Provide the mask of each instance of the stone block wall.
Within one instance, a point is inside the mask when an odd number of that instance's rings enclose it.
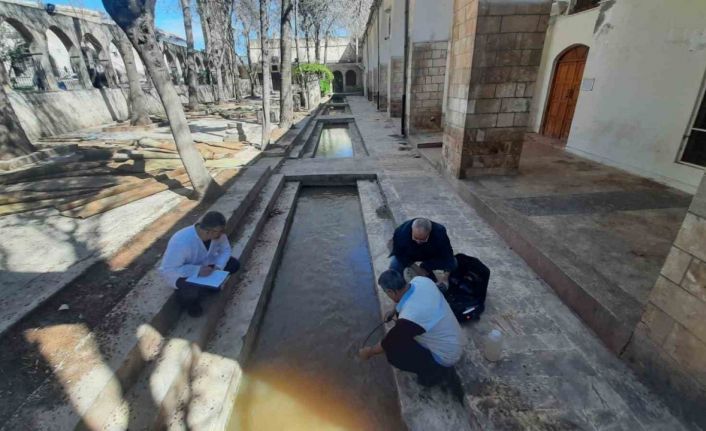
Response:
[[[443,155],[446,168],[453,175],[460,178],[473,175],[513,173],[518,168],[523,138],[528,124],[529,112],[549,18],[551,0],[527,0],[520,2],[509,0],[455,0],[452,36],[450,80],[447,107]]]
[[[387,110],[388,103],[387,84],[386,85],[388,78],[387,74],[388,72],[388,68],[387,64],[381,63],[379,67],[380,69],[379,83],[380,87],[379,91],[380,97],[379,110],[383,111]]]
[[[448,41],[414,43],[412,50],[412,69],[410,119],[410,127],[412,131],[440,131],[442,127],[442,107],[446,69]]]
[[[399,57],[391,57],[390,78],[390,85],[389,108],[391,117],[401,117],[402,111],[402,96],[404,91],[403,86],[403,58]]]
[[[705,175],[694,198],[650,296],[641,318],[623,355],[629,363],[664,395],[670,407],[691,422],[697,423],[702,429],[706,429],[706,412],[703,408],[706,404],[706,179]]]

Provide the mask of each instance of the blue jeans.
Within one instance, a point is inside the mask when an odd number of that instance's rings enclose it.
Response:
[[[421,262],[420,267],[429,273],[429,277],[434,281],[437,281],[435,276],[432,270],[441,270],[450,272],[456,269],[457,263],[455,257],[449,258],[436,258]],[[406,265],[395,256],[391,257],[389,268],[395,270],[401,274],[404,274],[404,270],[415,262],[410,262]]]

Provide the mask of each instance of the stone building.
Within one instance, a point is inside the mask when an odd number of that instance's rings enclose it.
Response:
[[[693,201],[668,257],[641,313],[642,317],[616,352],[663,395],[673,409],[693,423],[706,428],[706,302],[706,228],[704,168],[706,164],[706,32],[706,3],[687,0],[665,2],[658,0],[436,0],[377,0],[371,11],[363,39],[364,90],[368,100],[392,118],[401,117],[401,130],[412,143],[434,136],[430,143],[442,146],[440,167],[451,177],[460,179],[483,175],[512,175],[518,171],[526,132],[536,132],[567,152],[638,175],[694,195]]]
[[[0,33],[3,37],[0,47],[0,57],[7,75],[4,79],[9,99],[29,139],[58,134],[107,123],[126,120],[128,116],[128,84],[123,57],[130,51],[135,60],[141,86],[148,97],[149,109],[159,113],[162,108],[138,55],[117,25],[100,12],[65,6],[55,6],[50,10],[41,3],[13,0],[0,0]],[[157,30],[158,41],[178,92],[186,99],[185,72],[186,42],[178,36]],[[205,55],[198,51],[196,58],[199,80],[199,98],[205,102],[214,100],[207,78]]]
[[[358,38],[342,37],[330,37],[320,42],[320,52],[321,62],[331,69],[334,75],[333,91],[340,93],[357,93],[362,91],[362,66]],[[292,40],[292,55],[291,62],[310,63],[316,62],[316,47],[314,41],[310,39],[308,45],[305,39],[298,40],[299,51],[297,54],[296,43]],[[268,39],[267,43],[269,48],[273,80],[273,87],[275,91],[279,90],[280,76],[280,39]],[[259,40],[253,39],[248,42],[248,48],[251,60],[255,63],[261,63],[261,49]]]

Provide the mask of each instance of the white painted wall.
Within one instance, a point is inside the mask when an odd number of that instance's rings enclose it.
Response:
[[[563,15],[552,17],[546,36],[534,94],[530,115],[530,127],[532,131],[539,133],[548,101],[551,84],[556,63],[560,55],[569,47],[580,44],[592,47],[593,43],[593,33],[596,21],[599,14],[599,7],[573,15]]]
[[[593,47],[589,53],[584,78],[595,78],[594,91],[581,91],[567,148],[571,152],[651,178],[694,194],[704,170],[675,162],[694,110],[700,102],[699,95],[706,70],[706,2],[689,0],[619,0],[605,12],[605,19],[594,37]]]
[[[453,11],[453,0],[410,0],[410,38],[412,43],[416,42],[439,41],[450,39],[451,25],[451,19]]]
[[[390,55],[396,57],[402,57],[404,53],[404,30],[405,8],[405,0],[393,0],[391,3],[392,11],[391,9],[392,17],[392,33],[390,39]]]

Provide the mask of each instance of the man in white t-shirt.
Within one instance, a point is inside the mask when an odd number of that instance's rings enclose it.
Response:
[[[397,303],[396,308],[397,318],[395,326],[389,331],[381,342],[374,346],[364,347],[358,352],[361,359],[366,360],[376,355],[385,353],[389,363],[399,369],[417,374],[419,383],[425,386],[431,386],[439,383],[443,376],[461,357],[465,343],[465,338],[459,324],[445,299],[434,282],[427,277],[414,277],[408,285],[401,274],[394,270],[387,270],[380,275],[378,283],[390,299]]]

